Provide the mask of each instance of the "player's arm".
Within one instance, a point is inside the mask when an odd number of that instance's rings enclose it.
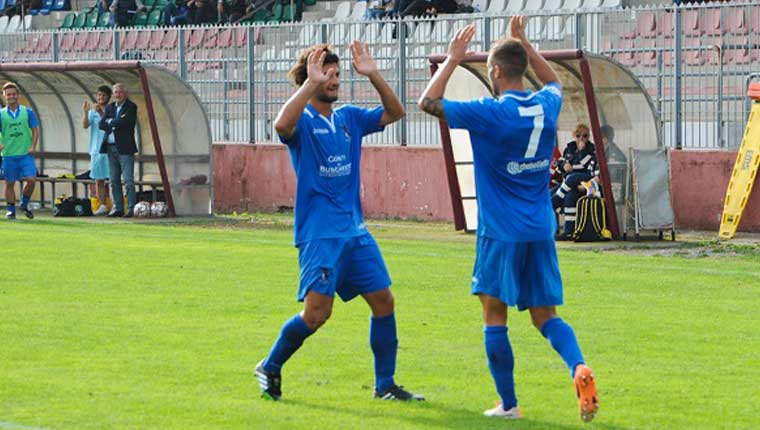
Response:
[[[324,48],[319,48],[310,53],[307,60],[307,78],[304,82],[290,98],[286,102],[279,111],[274,123],[275,129],[279,136],[286,139],[290,138],[294,134],[296,126],[308,102],[316,93],[320,84],[332,78],[335,72],[332,68],[327,74],[323,72],[323,66],[326,55]]]
[[[456,67],[465,57],[468,54],[467,47],[475,32],[475,27],[471,24],[459,30],[451,41],[449,46],[447,58],[428,84],[418,100],[418,105],[420,109],[427,113],[442,119],[446,119],[443,108],[443,96],[447,83]]]
[[[380,126],[385,126],[401,119],[405,114],[405,109],[396,95],[388,84],[384,79],[378,70],[376,62],[369,50],[368,45],[355,40],[350,45],[350,49],[352,56],[352,64],[354,68],[360,75],[367,76],[374,87],[380,96],[384,111],[380,121]]]
[[[525,35],[525,29],[527,22],[526,17],[518,15],[511,18],[510,23],[511,36],[519,40],[525,48],[527,52],[530,66],[533,70],[537,78],[545,85],[552,82],[562,86],[558,75],[547,60],[540,55],[532,45]]]
[[[90,127],[89,116],[90,104],[88,100],[85,100],[83,104],[83,110],[82,125],[84,129],[88,129]]]
[[[39,131],[38,127],[34,126],[36,127],[31,128],[32,134],[32,145],[29,150],[29,154],[33,154],[36,150],[37,145],[39,138]]]

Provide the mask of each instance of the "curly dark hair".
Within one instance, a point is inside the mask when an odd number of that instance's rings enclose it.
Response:
[[[303,50],[299,56],[295,65],[288,71],[288,76],[294,86],[299,87],[303,85],[307,78],[307,68],[308,56],[314,51],[320,48],[324,48],[326,53],[324,65],[333,64],[337,64],[339,61],[339,57],[332,50],[330,45],[326,44],[316,44]]]

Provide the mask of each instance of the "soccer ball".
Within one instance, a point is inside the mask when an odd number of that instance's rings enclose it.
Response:
[[[165,202],[158,201],[151,204],[150,208],[150,212],[152,217],[166,217],[168,213],[168,208]]]
[[[149,202],[145,201],[139,201],[135,206],[133,210],[134,216],[141,218],[146,218],[150,216],[151,212],[151,206]]]

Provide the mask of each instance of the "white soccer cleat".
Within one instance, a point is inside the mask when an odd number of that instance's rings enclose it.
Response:
[[[517,406],[511,408],[507,410],[503,410],[501,402],[495,408],[484,411],[484,415],[490,417],[497,417],[507,419],[518,419],[522,418],[522,414],[520,410]]]
[[[105,205],[101,205],[94,213],[93,215],[96,216],[100,216],[107,215],[108,213],[108,211]]]

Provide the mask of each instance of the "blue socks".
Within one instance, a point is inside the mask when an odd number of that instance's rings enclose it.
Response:
[[[7,204],[7,211],[13,214],[17,213],[16,212],[16,209],[15,204]]]
[[[393,376],[395,372],[398,343],[395,317],[394,312],[384,317],[371,317],[370,326],[370,345],[374,355],[374,363],[376,382],[376,391],[381,392],[394,385],[394,381]]]
[[[585,362],[575,335],[572,328],[560,318],[556,317],[548,320],[543,325],[540,330],[542,335],[549,340],[550,344],[559,354],[569,369],[573,378],[576,366]]]
[[[28,206],[28,204],[30,200],[30,197],[28,196],[22,195],[22,197],[20,207],[25,211]]]
[[[509,340],[506,326],[484,326],[485,348],[488,360],[488,364],[498,392],[502,401],[502,409],[507,410],[518,405],[515,393],[513,372],[514,368],[514,358],[511,346]]]
[[[281,373],[281,369],[283,365],[303,343],[306,338],[314,333],[306,324],[299,314],[297,314],[284,323],[280,334],[263,364],[264,369],[268,372],[277,374]]]

